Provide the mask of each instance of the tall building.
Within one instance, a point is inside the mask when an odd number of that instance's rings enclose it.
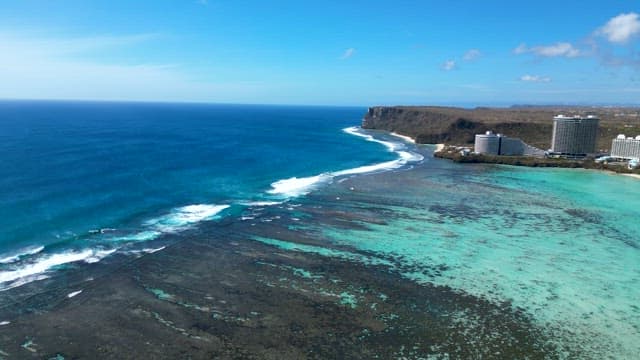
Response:
[[[617,136],[617,138],[612,141],[611,154],[612,157],[626,159],[628,160],[636,158],[636,159],[640,159],[640,136],[636,136],[635,138],[630,137],[626,137],[622,134]]]
[[[507,137],[501,134],[495,134],[488,130],[485,134],[475,134],[474,152],[481,154],[502,155],[523,155],[525,150],[524,148],[524,144],[520,139]]]
[[[551,151],[557,154],[579,156],[596,152],[596,141],[598,133],[599,118],[591,115],[586,117],[576,116],[571,117],[562,115],[557,115],[554,119]]]

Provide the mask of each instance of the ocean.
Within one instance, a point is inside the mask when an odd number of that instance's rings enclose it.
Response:
[[[182,104],[5,101],[0,103],[0,327],[10,339],[30,339],[52,354],[89,355],[96,337],[65,346],[44,330],[61,314],[63,329],[71,316],[81,322],[87,308],[98,331],[80,331],[78,337],[117,333],[135,320],[164,330],[148,330],[149,339],[162,339],[167,328],[203,347],[214,347],[217,322],[253,330],[251,347],[246,337],[235,331],[224,336],[247,348],[263,346],[256,356],[265,356],[267,349],[300,350],[302,355],[346,356],[373,351],[373,355],[414,358],[430,357],[632,358],[640,352],[640,224],[640,183],[637,179],[595,171],[525,168],[479,164],[456,164],[432,157],[433,146],[414,144],[392,134],[359,129],[363,108]],[[291,337],[326,327],[345,332],[338,343],[332,334],[273,343],[274,317],[292,323],[286,328]],[[112,329],[98,315],[137,308]],[[41,351],[29,344],[12,350],[10,340],[0,343],[0,352]],[[142,344],[127,356],[154,351]],[[287,319],[287,309],[295,309],[296,319]],[[86,295],[82,303],[71,302]]]
[[[266,106],[37,102],[2,102],[0,106],[0,151],[3,165],[0,171],[0,291],[46,276],[56,266],[78,261],[96,262],[116,251],[140,250],[138,243],[154,239],[164,233],[178,232],[199,222],[235,213],[248,204],[281,202],[293,196],[303,195],[315,186],[331,180],[333,171],[359,172],[358,167],[395,160],[395,155],[379,144],[362,140],[343,130],[357,124],[363,108],[317,108]]]

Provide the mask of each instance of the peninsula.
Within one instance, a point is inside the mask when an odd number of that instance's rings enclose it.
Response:
[[[628,172],[626,168],[619,166],[595,163],[591,161],[535,158],[524,156],[500,156],[482,155],[462,156],[455,149],[461,147],[473,147],[475,135],[491,131],[520,139],[528,144],[544,150],[549,149],[553,128],[553,117],[558,114],[568,114],[597,115],[600,119],[596,148],[599,153],[606,153],[610,150],[612,141],[618,134],[629,133],[640,133],[640,109],[631,107],[543,106],[520,105],[507,108],[497,108],[481,107],[470,109],[451,107],[425,106],[382,106],[370,107],[363,118],[362,128],[384,130],[410,137],[420,144],[445,144],[443,151],[438,152],[436,156],[447,158],[458,162],[479,162],[529,166],[584,168],[604,169],[619,172]]]

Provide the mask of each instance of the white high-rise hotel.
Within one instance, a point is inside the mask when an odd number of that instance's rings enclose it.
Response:
[[[617,136],[617,138],[612,141],[611,154],[612,157],[625,159],[630,160],[635,158],[640,160],[640,136],[632,137],[628,137],[628,138],[621,134]]]

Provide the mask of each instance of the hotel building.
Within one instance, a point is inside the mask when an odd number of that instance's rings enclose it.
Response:
[[[525,151],[524,144],[520,139],[507,137],[501,134],[495,134],[489,130],[484,134],[475,134],[474,152],[479,154],[502,155],[523,155]]]
[[[635,138],[630,137],[626,137],[622,134],[617,136],[617,138],[612,141],[611,153],[611,157],[624,159],[629,160],[636,158],[636,159],[640,159],[640,136],[636,136]]]
[[[570,116],[559,115],[554,118],[552,142],[551,152],[555,154],[574,156],[582,156],[596,152],[596,141],[598,133],[599,118],[591,115],[586,117],[578,116]]]

